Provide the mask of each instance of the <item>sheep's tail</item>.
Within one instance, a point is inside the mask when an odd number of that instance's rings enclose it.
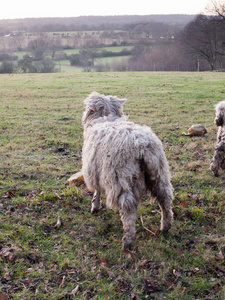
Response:
[[[169,166],[166,158],[164,152],[163,152],[159,155],[155,156],[150,153],[147,153],[141,160],[141,169],[144,174],[145,182],[145,184],[148,190],[151,191],[152,196],[157,198],[159,202],[161,198],[167,198],[172,200],[173,198],[173,189],[171,183],[171,178],[169,170]]]

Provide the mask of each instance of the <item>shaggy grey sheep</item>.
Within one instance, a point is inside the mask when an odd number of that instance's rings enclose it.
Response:
[[[166,232],[170,229],[173,215],[171,206],[173,195],[168,164],[161,142],[149,127],[137,125],[132,122],[127,121],[127,117],[124,116],[122,106],[127,100],[121,100],[114,96],[105,96],[94,92],[85,100],[86,108],[83,114],[84,138],[82,161],[83,165],[82,170],[85,182],[89,190],[94,193],[91,210],[92,214],[100,209],[100,193],[106,194],[106,205],[110,208],[119,210],[124,230],[123,242],[124,249],[130,249],[135,239],[135,233],[136,213],[139,202],[146,191],[150,190],[153,197],[157,199],[162,213],[161,222],[161,231]]]
[[[225,169],[225,101],[220,101],[215,107],[216,112],[216,116],[214,121],[215,123],[219,128],[218,127],[217,138],[217,143],[215,147],[215,150],[210,168],[214,175],[215,176],[219,176],[219,170],[220,168]]]

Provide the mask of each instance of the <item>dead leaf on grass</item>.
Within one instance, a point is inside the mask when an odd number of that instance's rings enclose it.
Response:
[[[216,269],[216,273],[217,277],[225,277],[225,268],[218,266]]]
[[[0,294],[0,300],[6,300],[10,298],[5,294]]]
[[[58,216],[57,222],[54,227],[56,228],[60,228],[62,225],[62,221],[60,216]]]
[[[63,198],[56,192],[53,193],[58,197],[59,201],[60,200]]]
[[[125,279],[126,278],[121,275],[119,275],[116,279],[116,281],[119,285],[119,291],[121,292],[125,292],[131,289],[132,287],[132,285]]]
[[[154,279],[150,277],[146,277],[143,282],[143,283],[142,287],[145,292],[152,293],[157,292],[161,290],[161,288],[158,282]]]
[[[66,276],[64,274],[63,277],[59,286],[59,289],[62,287],[65,281]]]
[[[2,197],[5,198],[10,198],[15,197],[15,194],[11,191],[6,192]]]
[[[152,271],[151,272],[155,275],[157,275],[159,272],[160,268],[163,268],[164,267],[164,263],[160,263],[145,259],[142,261],[141,262],[139,266],[144,269],[148,269]]]
[[[104,258],[100,258],[99,262],[102,264],[108,264],[109,263],[108,259]]]
[[[78,291],[79,289],[79,285],[78,285],[71,291],[71,295],[75,295]]]
[[[50,272],[55,273],[57,268],[57,264],[55,263],[54,262],[51,266]]]
[[[223,261],[224,260],[224,256],[221,250],[215,257],[216,260],[219,261]]]
[[[122,253],[127,259],[131,259],[131,260],[135,261],[135,258],[132,254],[136,253],[134,252],[133,252],[128,249],[124,249],[122,252]]]
[[[10,248],[2,248],[1,252],[0,250],[0,255],[1,257],[7,259],[5,260],[11,261],[11,262],[15,260],[15,258],[12,252],[12,249]]]
[[[189,205],[190,204],[186,201],[182,201],[180,204],[182,205],[180,206],[187,208]]]
[[[175,269],[173,269],[173,275],[177,278],[182,277],[182,275],[180,271]]]
[[[142,262],[141,260],[140,267],[141,267],[145,268],[148,262],[147,258],[146,260],[145,258]]]
[[[35,264],[39,262],[40,258],[38,254],[34,253],[28,253],[26,256],[26,257],[29,261],[30,263]]]
[[[11,275],[10,277],[9,271],[6,271],[6,272],[3,277],[5,280],[10,281],[11,279]]]
[[[115,277],[114,273],[110,271],[107,269],[106,271],[108,275],[110,278],[111,279],[113,279]]]

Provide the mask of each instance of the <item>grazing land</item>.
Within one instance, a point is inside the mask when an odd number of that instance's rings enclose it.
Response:
[[[224,222],[225,192],[224,188],[225,174],[222,170],[219,178],[213,177],[208,168],[213,154],[217,129],[213,123],[214,117],[214,104],[224,99],[225,89],[225,73],[129,73],[28,74],[1,75],[0,80],[0,271],[0,299],[183,299],[225,299],[225,269],[224,265],[225,247],[225,226]],[[163,143],[170,166],[174,191],[174,222],[170,233],[165,237],[159,231],[160,216],[158,205],[150,203],[149,199],[142,202],[140,209],[144,224],[153,234],[143,228],[140,217],[137,222],[137,239],[133,251],[121,251],[122,226],[118,212],[104,209],[96,216],[90,214],[90,204],[91,196],[84,185],[77,187],[65,186],[66,180],[81,168],[82,134],[81,116],[84,108],[83,101],[94,89],[100,93],[116,95],[129,100],[124,107],[124,111],[132,121],[151,126]],[[202,137],[193,137],[181,136],[192,124],[201,123],[207,128],[207,134]]]

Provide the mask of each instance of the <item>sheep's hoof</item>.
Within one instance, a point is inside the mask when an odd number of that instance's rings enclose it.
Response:
[[[213,162],[210,166],[210,169],[215,177],[219,177],[219,174],[218,169],[213,166]]]
[[[161,231],[163,236],[166,237],[167,237],[169,233],[169,229],[164,229],[162,230]]]
[[[212,172],[215,177],[219,177],[219,172],[216,170],[212,170]]]
[[[167,235],[171,227],[171,223],[169,220],[168,222],[164,221],[164,223],[163,221],[160,229],[163,234],[163,235]]]
[[[91,213],[94,214],[98,213],[101,209],[105,207],[104,201],[103,203],[101,200],[98,206],[93,206],[91,209]]]
[[[123,250],[131,250],[133,247],[133,242],[129,241],[125,236],[123,239]]]
[[[225,160],[224,160],[221,165],[221,167],[224,171],[225,167]]]
[[[91,208],[91,214],[96,214],[101,210],[99,208]]]

